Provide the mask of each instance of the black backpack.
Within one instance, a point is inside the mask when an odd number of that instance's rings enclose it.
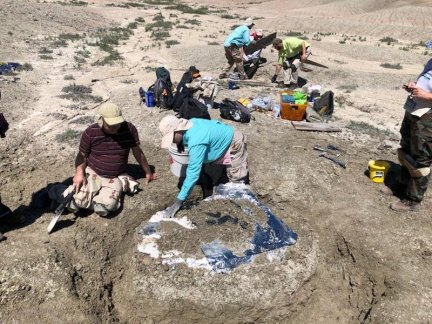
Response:
[[[237,122],[246,123],[250,122],[250,121],[252,117],[250,111],[243,105],[240,102],[236,101],[232,101],[226,98],[221,102],[220,107],[220,116],[225,119],[232,120]]]
[[[192,98],[193,94],[191,90],[186,86],[186,84],[192,82],[192,73],[188,71],[184,73],[184,74],[176,89],[176,93],[174,95],[173,101],[172,108],[175,112],[179,112],[184,100],[187,98]]]
[[[313,108],[320,116],[330,116],[333,114],[334,106],[334,93],[331,91],[326,91],[322,96],[315,98]]]
[[[155,104],[159,107],[165,109],[170,109],[172,108],[173,100],[173,95],[171,89],[168,85],[163,78],[159,78],[152,87],[149,88],[149,91],[153,91],[154,95]],[[164,89],[166,93],[166,95],[163,95]]]
[[[155,105],[161,108],[166,109],[171,109],[172,107],[173,101],[172,84],[169,71],[163,67],[156,68],[156,81],[153,85],[149,87],[148,91],[153,92],[154,96]],[[166,91],[166,96],[162,95],[165,89]]]
[[[207,106],[202,103],[196,99],[191,97],[186,97],[183,101],[178,113],[178,117],[181,118],[187,119],[196,118],[208,119],[209,120],[211,119],[207,109]]]

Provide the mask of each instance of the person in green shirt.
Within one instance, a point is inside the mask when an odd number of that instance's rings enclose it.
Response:
[[[298,88],[298,69],[301,63],[304,63],[310,54],[310,44],[304,40],[294,37],[289,37],[284,40],[277,38],[273,41],[273,47],[279,52],[278,61],[275,70],[275,72],[271,80],[275,84],[278,75],[283,66],[284,72],[284,86],[291,88]]]

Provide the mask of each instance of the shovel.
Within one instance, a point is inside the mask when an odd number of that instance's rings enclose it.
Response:
[[[67,204],[73,199],[73,195],[75,194],[75,189],[67,195],[64,199],[64,202],[62,203],[56,208],[55,213],[55,214],[49,225],[47,229],[48,234],[50,234],[54,228],[56,224],[63,212]]]

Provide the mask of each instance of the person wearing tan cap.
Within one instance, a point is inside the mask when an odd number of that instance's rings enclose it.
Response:
[[[92,209],[100,216],[107,216],[109,212],[115,211],[120,208],[120,198],[125,189],[136,191],[138,183],[125,174],[130,150],[144,171],[145,175],[145,185],[159,177],[157,173],[152,173],[146,158],[141,148],[137,129],[133,124],[124,120],[121,110],[114,103],[105,103],[100,108],[96,117],[96,123],[88,127],[83,133],[80,140],[79,151],[75,160],[75,174],[73,178],[73,185],[67,188],[56,186],[49,189],[49,197],[59,203],[71,192],[75,191],[72,201],[66,206],[75,213],[79,208]]]
[[[159,125],[159,129],[162,135],[161,148],[168,148],[174,144],[179,148],[183,147],[188,147],[189,163],[186,172],[186,177],[178,194],[175,203],[163,211],[165,217],[169,218],[173,217],[180,208],[183,202],[187,199],[199,178],[201,170],[204,164],[213,163],[226,165],[226,170],[229,181],[234,182],[241,182],[248,183],[249,176],[246,137],[244,134],[230,126],[218,121],[195,118],[188,120],[180,118],[171,115],[163,118]]]
[[[220,79],[227,78],[229,72],[235,63],[237,71],[240,75],[240,79],[244,80],[248,78],[244,71],[243,63],[244,47],[250,45],[250,31],[254,25],[253,18],[247,18],[244,24],[234,29],[229,35],[226,39],[224,43],[225,52],[225,56],[227,60],[227,64],[224,66],[223,71],[219,76]]]

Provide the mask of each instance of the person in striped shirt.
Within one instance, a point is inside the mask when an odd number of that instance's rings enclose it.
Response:
[[[130,150],[144,171],[145,175],[144,184],[159,178],[158,173],[152,173],[146,158],[141,148],[137,129],[133,124],[124,120],[121,110],[114,103],[106,103],[99,108],[96,123],[88,127],[83,133],[80,140],[79,151],[75,160],[75,174],[73,178],[73,185],[65,190],[60,188],[50,189],[50,197],[60,203],[62,198],[75,189],[73,200],[66,206],[75,213],[79,208],[92,209],[100,216],[107,216],[109,212],[118,210],[121,204],[120,198],[125,189],[129,189],[132,183],[138,184],[132,178],[126,175],[126,169]]]

